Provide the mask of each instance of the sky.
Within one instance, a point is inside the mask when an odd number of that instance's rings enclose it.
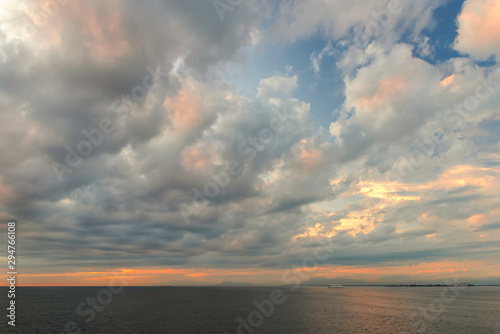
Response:
[[[226,282],[277,285],[321,279],[372,284],[389,284],[470,280],[482,284],[500,284],[500,33],[500,0],[356,0],[346,1],[324,0],[153,0],[149,1],[3,0],[0,6],[0,225],[5,233],[9,220],[17,223],[18,285],[105,285],[118,278],[127,285],[211,285]]]

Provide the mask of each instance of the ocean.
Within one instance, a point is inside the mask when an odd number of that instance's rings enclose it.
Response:
[[[349,287],[334,289],[304,286],[292,291],[290,287],[129,287],[112,291],[107,288],[95,287],[18,287],[16,293],[16,327],[7,325],[7,288],[0,288],[3,322],[0,326],[1,333],[57,334],[66,333],[124,334],[147,333],[245,333],[333,333],[400,334],[404,333],[479,334],[500,333],[500,287],[484,287],[478,286],[462,288],[430,287]]]

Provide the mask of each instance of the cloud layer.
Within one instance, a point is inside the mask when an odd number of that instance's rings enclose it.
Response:
[[[457,273],[485,279],[500,276],[496,269],[500,228],[498,223],[500,71],[495,61],[487,65],[476,62],[499,54],[495,14],[498,1],[466,0],[459,16],[455,48],[465,56],[432,63],[422,58],[422,42],[437,23],[433,13],[442,1],[401,2],[369,1],[334,2],[284,1],[274,7],[265,1],[247,2],[225,13],[221,22],[211,2],[159,0],[146,5],[127,0],[60,3],[53,11],[36,1],[1,5],[12,17],[0,26],[0,152],[0,217],[18,221],[26,284],[60,284],[62,277],[75,284],[102,284],[110,271],[119,269],[137,284],[203,284],[243,279],[262,284],[280,283],[281,271],[312,255],[319,239],[332,241],[336,251],[316,269],[315,276],[338,276],[385,281],[402,276],[434,279]],[[330,88],[343,91],[343,101],[332,113],[335,121],[318,125],[312,101],[302,98],[301,71],[271,72],[261,78],[254,96],[243,96],[236,85],[225,79],[235,66],[246,66],[247,56],[276,42],[286,46],[314,36],[326,44],[306,59],[312,61],[311,77],[320,80],[326,58],[335,56],[336,78],[344,84]],[[369,37],[360,44],[355,42],[360,28]]]

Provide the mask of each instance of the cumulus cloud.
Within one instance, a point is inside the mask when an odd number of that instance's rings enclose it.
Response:
[[[500,23],[498,19],[500,12],[500,2],[493,0],[466,0],[463,5],[462,11],[457,19],[458,27],[458,35],[455,42],[455,49],[463,53],[468,54],[478,59],[487,59],[493,56],[497,57],[500,52],[500,36],[496,33],[500,28]]]
[[[372,43],[363,54],[369,60],[366,66],[362,67],[351,76],[345,76],[345,102],[339,112],[339,119],[330,125],[330,134],[335,137],[343,159],[356,159],[370,151],[371,163],[377,164],[383,171],[387,166],[380,157],[392,154],[397,155],[402,153],[399,147],[404,147],[408,151],[431,140],[433,146],[446,151],[450,148],[463,143],[455,129],[468,127],[493,117],[498,110],[495,106],[498,101],[496,77],[498,70],[492,73],[463,59],[453,59],[448,62],[446,71],[453,73],[447,76],[444,67],[437,67],[413,55],[411,46],[403,44],[396,45],[389,51]],[[435,155],[432,150],[429,160]]]

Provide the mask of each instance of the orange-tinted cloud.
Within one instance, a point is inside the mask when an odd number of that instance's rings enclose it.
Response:
[[[108,62],[129,52],[130,46],[124,35],[121,25],[121,19],[118,1],[112,0],[98,3],[94,1],[71,1],[60,4],[56,1],[40,0],[27,0],[22,2],[22,6],[17,4],[6,5],[13,10],[21,11],[25,14],[30,25],[30,46],[36,48],[52,48],[67,47],[71,51],[73,44],[82,45],[90,50],[90,55],[96,60]]]
[[[311,172],[319,166],[323,159],[321,150],[314,148],[302,148],[300,155],[301,164],[306,172]]]
[[[383,221],[386,213],[391,209],[408,202],[419,202],[426,198],[435,191],[450,190],[471,186],[469,190],[464,190],[465,194],[479,193],[485,195],[498,196],[500,168],[494,167],[482,167],[471,165],[458,165],[449,168],[442,173],[434,180],[423,183],[393,182],[382,180],[364,179],[352,185],[350,190],[345,193],[358,199],[352,200],[359,204],[354,208],[350,207],[346,217],[333,221],[331,225],[324,223],[317,224],[313,227],[307,227],[305,231],[294,236],[291,240],[320,236],[329,237],[336,235],[338,231],[346,231],[354,237],[359,233],[367,234],[374,230],[377,221]],[[468,221],[476,228],[485,223],[494,221],[493,215],[478,214],[470,217]],[[439,223],[440,218],[423,211],[418,221],[424,224],[431,223]],[[438,241],[439,237],[435,235],[427,236],[428,241]],[[397,233],[404,233],[406,229],[397,224],[396,229]],[[341,180],[337,179],[330,182],[332,186],[337,186]]]
[[[204,120],[202,96],[201,96],[196,87],[195,83],[188,80],[183,80],[183,87],[175,98],[167,97],[164,102],[164,106],[169,114],[174,131],[183,132],[194,130],[202,124]]]
[[[475,224],[480,223],[484,223],[486,220],[486,216],[483,214],[475,214],[467,219],[468,222]]]
[[[365,94],[361,97],[354,101],[354,105],[358,111],[364,111],[368,112],[373,111],[382,106],[388,103],[393,100],[394,96],[405,89],[407,85],[406,81],[402,78],[398,76],[393,76],[381,80],[371,96],[365,97],[369,94]]]
[[[206,147],[199,143],[193,146],[186,149],[183,153],[182,160],[182,164],[185,168],[190,169],[201,169],[205,168],[210,164],[210,160],[212,154],[210,153],[211,149]]]
[[[447,77],[440,82],[440,84],[442,87],[446,87],[453,83],[455,79],[456,75],[454,74]]]
[[[494,53],[498,55],[500,51],[500,34],[497,32],[500,31],[500,2],[496,0],[467,0],[464,4],[462,12],[458,18],[458,36],[454,47],[461,52],[467,53],[479,58],[486,58]]]
[[[446,189],[450,189],[468,186],[476,186],[488,192],[493,191],[494,186],[497,181],[497,175],[500,175],[500,168],[492,167],[482,167],[470,165],[456,165],[446,170],[433,181],[424,183],[411,183],[382,181],[368,180],[360,182],[360,194],[371,197],[386,198],[396,201],[405,200],[419,200],[420,196],[402,196],[398,193],[405,192],[411,192],[415,193],[432,190]]]

